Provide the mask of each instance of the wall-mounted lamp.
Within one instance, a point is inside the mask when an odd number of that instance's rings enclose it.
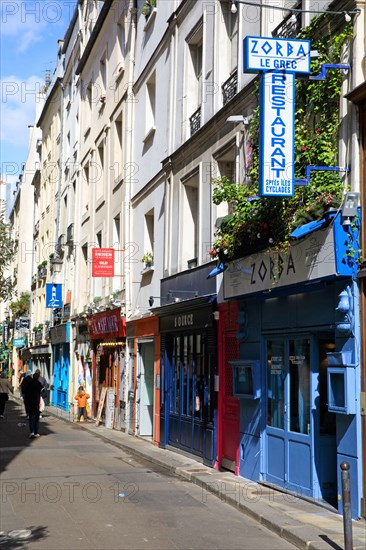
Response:
[[[295,13],[292,13],[292,14],[289,20],[291,23],[296,24],[297,22],[297,17]]]
[[[339,311],[342,317],[341,320],[336,323],[336,330],[344,336],[348,336],[353,330],[354,326],[353,301],[353,297],[351,289],[348,285],[346,289],[339,294],[339,302],[336,311]]]
[[[226,121],[232,123],[243,123],[244,125],[248,125],[249,123],[249,122],[248,118],[242,115],[232,115],[227,118]]]
[[[163,300],[167,301],[164,303],[172,303],[170,302],[176,303],[180,302],[182,300],[187,299],[193,297],[198,297],[199,292],[197,290],[193,291],[187,290],[169,290],[166,297],[154,296],[150,296],[149,299],[149,303],[150,307],[152,307],[154,303],[155,299]],[[176,296],[176,294],[180,294],[187,295],[182,297]],[[161,305],[164,305],[163,301]]]
[[[351,225],[351,218],[354,218],[356,215],[359,202],[360,193],[356,192],[350,192],[346,194],[343,204],[341,208],[342,216],[342,225]]]
[[[197,290],[193,291],[185,290],[169,290],[167,296],[168,300],[174,300],[175,302],[180,301],[179,297],[175,296],[177,294],[182,294],[187,295],[190,297],[198,297],[198,292]],[[184,297],[181,299],[185,299]]]

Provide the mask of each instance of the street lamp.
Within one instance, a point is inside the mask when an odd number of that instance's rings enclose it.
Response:
[[[351,218],[354,218],[356,215],[359,201],[360,193],[356,192],[349,192],[345,194],[345,198],[341,208],[342,216],[342,224],[343,226],[351,224]]]
[[[248,118],[242,115],[232,115],[227,118],[226,121],[232,123],[243,123],[244,125],[248,125],[249,123],[249,122]]]

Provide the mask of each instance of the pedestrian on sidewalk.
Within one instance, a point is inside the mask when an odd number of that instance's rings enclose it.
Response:
[[[5,372],[1,372],[0,381],[0,418],[4,418],[5,405],[9,398],[9,393],[13,393],[13,388],[10,382],[7,378]]]
[[[43,387],[39,380],[40,373],[36,371],[33,376],[32,380],[28,383],[25,389],[25,406],[29,416],[29,422],[30,434],[29,438],[39,437],[39,432],[40,402],[41,392]]]
[[[25,399],[25,392],[28,385],[32,380],[32,371],[28,369],[25,374],[23,378],[20,386],[20,390],[21,396],[23,400],[27,417],[29,416],[29,414],[27,410]]]
[[[87,401],[90,397],[90,395],[85,392],[83,386],[79,386],[78,393],[76,394],[74,399],[78,402],[78,422],[82,421],[81,420],[81,416],[83,416],[83,421],[87,421],[87,411],[86,409],[87,405]]]

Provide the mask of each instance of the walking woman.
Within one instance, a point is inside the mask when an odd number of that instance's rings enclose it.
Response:
[[[0,418],[4,418],[4,414],[5,406],[6,403],[9,398],[9,392],[13,393],[13,388],[10,382],[7,378],[5,372],[1,372],[0,379]]]
[[[43,387],[39,380],[40,375],[40,371],[38,369],[34,374],[32,379],[27,385],[25,389],[25,407],[27,412],[29,416],[29,422],[30,434],[29,438],[38,437],[40,411],[40,402],[41,392]]]

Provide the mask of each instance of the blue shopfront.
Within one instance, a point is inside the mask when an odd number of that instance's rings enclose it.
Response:
[[[53,407],[54,406],[60,407],[68,412],[69,409],[69,385],[70,363],[70,323],[64,323],[51,328],[50,332],[53,355],[53,378],[51,387],[52,391],[51,398]]]
[[[154,313],[159,317],[159,327],[161,347],[160,373],[157,385],[161,388],[160,427],[160,445],[164,447],[170,445],[202,458],[206,464],[213,465],[216,457],[216,432],[217,390],[215,383],[217,376],[217,349],[216,324],[213,315],[216,303],[216,295],[196,298],[154,309]]]
[[[288,490],[298,495],[322,501],[342,509],[340,464],[346,460],[350,465],[353,518],[360,516],[361,457],[360,379],[359,348],[360,337],[359,294],[356,276],[357,265],[353,260],[355,245],[355,227],[342,226],[341,214],[329,216],[317,225],[302,226],[299,237],[286,252],[265,251],[230,263],[224,275],[224,298],[238,301],[240,313],[240,350],[239,359],[231,362],[233,374],[233,394],[240,399],[240,476]]]

